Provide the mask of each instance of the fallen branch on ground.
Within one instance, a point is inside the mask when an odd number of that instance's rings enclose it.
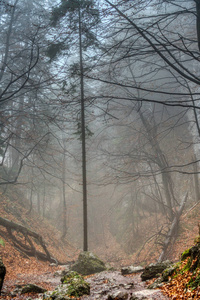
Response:
[[[12,221],[10,221],[4,218],[0,217],[0,226],[4,226],[13,242],[14,246],[22,252],[29,256],[34,256],[39,259],[44,261],[48,261],[52,263],[57,263],[56,259],[52,258],[43,240],[42,236],[35,232],[23,226]],[[44,251],[44,253],[39,251],[35,248],[34,243],[31,239],[35,239],[36,243],[41,246]],[[17,232],[18,234],[21,233],[23,238],[24,238],[25,242],[22,241],[22,238],[20,239],[13,234],[13,231]]]

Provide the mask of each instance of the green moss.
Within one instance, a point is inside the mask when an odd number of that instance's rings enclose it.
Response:
[[[174,278],[179,274],[183,274],[189,271],[191,276],[191,277],[187,285],[186,286],[186,291],[189,287],[191,289],[195,289],[200,286],[200,236],[196,238],[195,243],[196,241],[195,245],[188,249],[183,252],[181,256],[181,261],[185,261],[187,258],[187,263],[183,266],[184,265],[180,262],[177,266],[176,272],[174,276],[172,277]]]
[[[61,278],[61,282],[64,284],[69,284],[74,280],[83,280],[83,277],[78,273],[74,271],[69,271],[71,272],[68,272],[65,276]]]
[[[74,271],[71,271],[62,278],[61,277],[61,282],[68,285],[68,288],[67,295],[79,297],[85,294],[89,295],[90,293],[90,287],[89,285],[84,279],[81,275]]]
[[[65,276],[61,278],[62,285],[58,286],[53,292],[49,292],[44,295],[43,300],[68,300],[72,298],[70,297],[76,297],[76,299],[79,298],[84,295],[89,295],[90,293],[90,286],[84,279],[81,275],[76,272],[72,271],[69,271]]]
[[[76,263],[72,266],[72,270],[77,272],[83,275],[87,275],[97,273],[106,270],[106,267],[103,261],[100,260],[97,256],[90,252],[85,251],[80,254]]]
[[[186,250],[181,254],[181,261],[183,261],[191,255],[191,248],[190,248]]]
[[[200,284],[200,273],[199,273],[194,280],[193,275],[191,278],[189,282],[188,283],[187,287],[189,287],[193,289],[196,289]]]
[[[176,263],[176,264],[171,265],[170,267],[165,269],[162,273],[162,277],[163,281],[168,281],[171,276],[175,277],[177,273],[177,269],[179,268],[179,264]]]
[[[5,246],[5,244],[4,240],[0,238],[0,245]]]

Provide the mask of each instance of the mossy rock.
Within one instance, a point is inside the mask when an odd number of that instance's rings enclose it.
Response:
[[[68,271],[61,279],[61,283],[66,284],[71,284],[71,282],[73,282],[75,280],[84,280],[82,276],[78,273],[74,271]]]
[[[22,287],[18,286],[19,288],[20,294],[31,293],[45,293],[47,290],[41,287],[34,284],[27,284],[22,286],[20,286]]]
[[[76,297],[78,298],[84,295],[89,295],[90,293],[90,286],[84,279],[81,275],[76,272],[72,271],[69,271],[65,276],[61,278],[62,285],[58,286],[53,292],[49,292],[44,295],[43,298],[45,300],[65,300],[72,299],[69,297]]]
[[[187,263],[178,270],[178,273],[183,274],[189,271],[193,274],[192,275],[191,278],[186,286],[186,289],[189,288],[193,290],[200,286],[200,236],[198,236],[195,240],[195,245],[188,249],[183,252],[181,256],[181,261],[185,261],[187,258]]]
[[[142,282],[143,281],[148,280],[154,278],[159,277],[163,271],[167,268],[169,268],[172,264],[172,262],[168,261],[168,260],[160,263],[150,264],[150,265],[145,267],[144,271],[141,275]]]
[[[187,264],[185,266],[182,270],[182,272],[189,271],[193,272],[197,269],[200,268],[200,243],[198,243],[196,244],[182,253],[181,257],[181,261],[188,259],[187,260]]]
[[[43,295],[43,300],[68,300],[72,299],[67,295],[67,290],[62,287],[60,287],[60,286],[56,288],[53,292],[51,291],[48,292]]]
[[[71,296],[77,296],[79,297],[83,295],[89,295],[90,293],[90,286],[84,279],[81,275],[74,271],[69,271],[65,276],[61,278],[61,282],[68,285],[68,295]]]
[[[90,252],[85,251],[81,253],[80,254],[77,261],[71,268],[72,271],[75,271],[83,275],[88,275],[104,271],[107,269],[104,262],[97,257],[97,256]]]
[[[163,271],[160,277],[157,278],[154,282],[149,285],[148,284],[148,289],[153,289],[160,288],[164,283],[168,282],[170,278],[171,278],[173,274],[174,276],[174,272],[176,275],[177,270],[179,267],[179,263],[174,263]]]
[[[168,278],[171,277],[174,273],[174,271],[175,273],[178,267],[178,264],[176,263],[177,264],[173,264],[167,268],[163,271],[161,276],[162,280],[163,283],[163,281],[166,282],[170,279]]]

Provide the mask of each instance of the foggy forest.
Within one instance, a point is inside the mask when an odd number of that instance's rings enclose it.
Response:
[[[169,260],[178,261],[180,253],[185,250],[200,232],[199,218],[200,184],[199,180],[200,160],[200,0],[1,0],[0,1],[0,195],[0,238],[1,256],[6,268],[9,268],[2,252],[5,248],[7,234],[20,252],[32,252],[21,243],[24,238],[36,255],[38,245],[34,246],[29,238],[37,239],[45,252],[41,257],[50,263],[66,260],[58,254],[55,260],[50,257],[51,248],[45,244],[46,233],[39,229],[43,221],[55,230],[55,239],[67,249],[70,244],[71,259],[78,253],[91,251],[113,266],[142,265]],[[19,195],[21,206],[26,208],[25,218],[16,215],[15,195]],[[12,214],[5,210],[5,197],[9,198]],[[200,268],[200,238],[197,242],[198,249],[196,259]],[[36,230],[31,218],[36,215],[40,224]],[[114,297],[97,299],[143,299],[145,298]],[[188,295],[183,298],[155,298],[150,299],[192,299]],[[62,299],[58,298],[40,298],[45,299]]]

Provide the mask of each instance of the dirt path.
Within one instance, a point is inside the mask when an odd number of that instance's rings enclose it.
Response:
[[[80,299],[89,300],[99,299],[103,300],[109,299],[109,294],[112,299],[132,299],[138,299],[165,300],[170,299],[159,290],[153,290],[147,289],[146,283],[141,281],[140,274],[129,276],[122,276],[121,273],[116,271],[117,272],[103,272],[96,274],[86,280],[90,283],[91,288],[91,292],[90,296],[84,296]],[[138,298],[134,298],[134,296]]]
[[[161,290],[153,290],[147,289],[146,283],[141,281],[140,274],[129,276],[122,276],[120,272],[117,271],[113,272],[109,272],[105,271],[88,277],[86,279],[90,284],[91,290],[91,294],[88,296],[82,296],[80,300],[94,300],[99,299],[103,300],[112,299],[125,299],[130,300],[132,295],[136,297],[131,299],[163,300],[171,299],[166,296],[162,294]],[[53,290],[57,286],[60,284],[60,277],[55,277],[52,272],[47,272],[39,276],[35,275],[19,274],[17,280],[13,281],[5,281],[2,294],[1,299],[16,299],[20,300],[31,299],[38,299],[38,295],[16,295],[16,297],[11,297],[10,292],[18,285],[29,283],[36,284],[45,288],[49,290]]]

